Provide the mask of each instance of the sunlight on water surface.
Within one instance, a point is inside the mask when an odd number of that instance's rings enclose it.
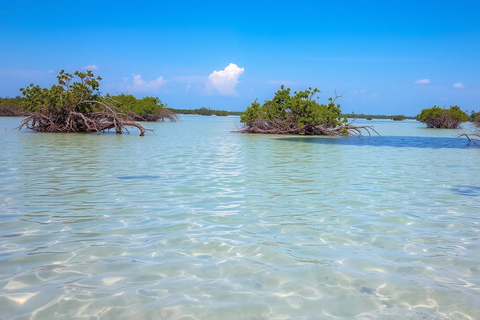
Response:
[[[135,131],[128,135],[40,134],[15,130],[20,118],[0,118],[0,219],[0,319],[284,319],[349,318],[414,319],[434,318],[480,319],[480,197],[479,146],[457,138],[458,134],[470,130],[427,130],[418,122],[371,121],[381,137],[297,137],[242,135],[230,132],[239,127],[238,117],[183,116],[181,122],[145,124],[156,131],[140,138]]]

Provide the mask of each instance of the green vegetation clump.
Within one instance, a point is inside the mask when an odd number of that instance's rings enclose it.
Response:
[[[23,99],[19,96],[18,96],[14,98],[0,98],[0,116],[4,117],[5,116],[25,116],[27,113],[22,107],[21,103]]]
[[[480,112],[476,112],[472,111],[470,117],[469,116],[469,121],[473,122],[477,127],[480,127]]]
[[[369,120],[376,119],[393,119],[394,115],[376,115],[364,114],[362,113],[356,114],[352,112],[353,113],[347,114],[343,114],[342,116],[347,118],[354,119],[365,119]],[[414,116],[404,116],[406,120],[407,119],[416,119],[416,117]]]
[[[114,96],[107,95],[106,98],[112,100],[116,104],[118,109],[123,113],[127,115],[132,119],[136,121],[163,121],[166,119],[177,122],[178,118],[174,112],[167,108],[167,105],[163,103],[158,97],[145,97],[141,99],[138,99],[132,95],[121,94]]]
[[[459,107],[455,105],[447,109],[436,106],[428,109],[423,109],[416,119],[426,124],[428,128],[435,128],[456,129],[460,127],[461,123],[469,120],[468,115],[464,112]]]
[[[476,129],[474,135],[475,135],[480,138],[480,112],[478,112],[475,117],[473,123],[474,121],[474,123],[476,127]]]
[[[170,109],[173,111],[180,114],[191,114],[196,115],[213,116],[213,115],[220,116],[235,115],[239,115],[242,113],[240,112],[230,112],[223,110],[214,110],[209,108],[203,107],[202,108],[192,109]]]
[[[374,129],[371,127],[357,127],[347,123],[347,119],[342,117],[341,112],[340,105],[336,104],[337,94],[335,98],[329,98],[329,104],[319,104],[314,97],[321,91],[316,88],[295,92],[292,96],[290,88],[286,88],[282,85],[271,100],[266,100],[262,106],[256,100],[251,104],[241,116],[240,120],[246,127],[238,132],[247,133],[295,134],[304,135],[330,135],[349,134],[350,130],[361,135],[361,129]]]
[[[394,115],[392,118],[392,120],[397,121],[402,121],[406,119],[407,118],[403,115]]]
[[[215,114],[217,116],[228,116],[228,112],[224,110],[218,110],[220,111],[216,111]]]
[[[58,83],[49,88],[42,88],[38,85],[31,84],[27,87],[19,89],[25,97],[21,102],[22,108],[28,112],[27,116],[22,122],[19,129],[23,127],[40,132],[95,132],[99,133],[106,130],[114,129],[116,133],[121,134],[129,126],[137,127],[140,131],[140,136],[144,135],[145,129],[137,123],[122,116],[111,102],[100,95],[99,88],[101,77],[95,77],[92,71],[83,72],[77,71],[73,74],[67,73],[62,70],[57,77]]]

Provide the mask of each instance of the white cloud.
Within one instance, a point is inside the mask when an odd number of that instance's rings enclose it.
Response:
[[[125,87],[128,91],[128,92],[143,93],[151,93],[158,92],[158,91],[166,82],[163,77],[158,77],[157,79],[149,81],[145,81],[140,74],[133,74],[133,84],[126,84]]]
[[[420,79],[418,80],[417,80],[413,83],[418,84],[428,84],[430,83],[430,79]]]
[[[184,90],[184,92],[189,93],[195,92],[196,93],[203,93],[205,90],[205,84],[207,80],[207,76],[177,76],[168,81],[172,83],[173,84],[179,84],[178,88],[183,88],[180,90]]]
[[[205,91],[206,94],[217,94],[221,95],[234,96],[238,95],[235,88],[239,82],[239,78],[244,72],[244,68],[239,68],[235,63],[231,63],[223,70],[217,71],[213,71],[208,77],[206,86]]]
[[[364,95],[366,92],[367,91],[363,89],[361,90],[354,90],[353,93],[355,95]]]
[[[83,66],[82,69],[87,70],[97,70],[100,68],[96,65],[85,65],[87,66]]]
[[[463,84],[459,82],[457,83],[456,83],[452,86],[455,88],[464,88],[464,84]]]

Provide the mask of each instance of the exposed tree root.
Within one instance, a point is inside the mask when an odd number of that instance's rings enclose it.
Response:
[[[65,108],[58,110],[30,112],[18,128],[19,130],[25,127],[32,130],[40,132],[57,132],[62,133],[83,132],[88,133],[93,132],[100,133],[113,128],[117,134],[121,134],[125,131],[128,132],[127,127],[132,126],[140,129],[140,136],[144,136],[146,129],[134,121],[122,119],[120,115],[116,113],[113,108],[100,102],[95,101],[94,103],[99,103],[104,105],[104,110],[85,114],[69,110]]]
[[[83,72],[77,71],[73,74],[67,73],[62,69],[57,77],[58,83],[49,89],[31,84],[26,88],[20,88],[25,98],[21,105],[25,110],[29,110],[18,129],[26,128],[40,132],[49,132],[68,133],[83,132],[87,133],[94,132],[98,133],[108,130],[114,129],[117,134],[128,132],[127,127],[132,126],[140,129],[140,136],[144,135],[146,130],[139,124],[120,113],[108,99],[104,99],[99,95],[98,88],[101,77],[95,77],[91,71]],[[79,80],[72,83],[76,76]]]
[[[264,134],[276,134],[299,135],[323,135],[327,136],[348,135],[352,135],[362,136],[363,132],[367,132],[370,137],[373,132],[379,135],[373,126],[356,126],[351,123],[353,122],[340,126],[333,127],[326,125],[308,125],[300,128],[293,126],[293,123],[288,123],[282,119],[282,121],[267,122],[261,119],[252,122],[251,125],[236,131],[236,132],[241,133]]]

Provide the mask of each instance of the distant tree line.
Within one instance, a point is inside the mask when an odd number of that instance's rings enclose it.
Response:
[[[119,107],[121,111],[129,114],[144,115],[157,115],[162,111],[166,113],[165,110],[170,111],[174,114],[183,114],[202,115],[209,116],[213,115],[222,116],[233,115],[240,116],[245,112],[239,111],[216,110],[204,107],[195,109],[181,109],[169,107],[165,104],[157,97],[151,97],[149,96],[139,99],[131,95],[122,94],[112,96],[108,94],[104,97],[116,101],[115,105]],[[391,119],[397,121],[408,119],[417,120],[423,122],[422,119],[426,120],[430,115],[439,115],[440,107],[434,106],[431,111],[425,111],[423,115],[412,116],[398,115],[373,115],[361,113],[341,113],[342,117],[351,119],[355,118],[371,120],[374,119]],[[0,116],[25,116],[27,112],[23,106],[22,102],[26,98],[21,96],[17,96],[13,98],[8,97],[0,98]],[[467,115],[468,119],[463,121],[469,121],[478,123],[480,120],[480,112],[471,111],[470,115]],[[164,117],[159,117],[154,121],[159,120],[170,119],[165,115]],[[139,121],[147,121],[145,117],[137,117]],[[466,119],[463,115],[461,119]]]
[[[374,115],[364,114],[362,113],[358,114],[351,112],[353,113],[346,114],[342,114],[344,117],[352,119],[357,119],[355,118],[362,119],[370,120],[377,119],[389,119],[397,121],[405,120],[406,119],[410,119],[414,120],[415,118],[414,116],[396,115]]]
[[[346,114],[341,113],[339,105],[335,103],[337,96],[329,99],[329,104],[318,104],[313,98],[320,90],[310,88],[304,91],[294,92],[292,97],[289,88],[282,87],[275,93],[274,98],[261,105],[256,101],[243,112],[231,112],[203,107],[195,109],[178,109],[170,108],[157,97],[148,97],[139,98],[126,94],[101,96],[98,89],[100,77],[95,78],[90,71],[71,74],[61,71],[58,77],[58,83],[50,88],[41,88],[32,84],[21,90],[23,97],[8,98],[0,98],[0,116],[16,116],[29,117],[21,125],[41,131],[102,131],[109,127],[105,123],[111,122],[139,121],[178,120],[177,114],[191,114],[213,116],[241,115],[241,121],[248,127],[248,131],[311,134],[318,132],[324,134],[339,130],[343,133],[349,130],[345,125],[346,118],[387,119],[398,121],[406,119],[416,119],[424,123],[430,128],[458,128],[462,122],[471,121],[480,127],[480,112],[471,111],[470,116],[455,105],[447,109],[436,106],[423,110],[415,118],[402,115],[390,116],[386,115]],[[98,124],[91,127],[85,115],[98,117],[109,113],[110,121],[105,118],[95,120]],[[70,121],[69,128],[60,129],[62,119]],[[117,132],[122,130],[120,125]]]
[[[0,98],[0,116],[24,116],[28,113],[23,109],[22,104],[22,102],[23,98],[19,96],[18,96],[14,98],[5,97],[7,98]]]
[[[178,114],[188,114],[195,115],[214,116],[212,115],[221,116],[236,115],[240,115],[243,113],[241,112],[235,112],[223,110],[214,110],[209,108],[203,107],[202,108],[192,109],[177,109],[171,108],[171,110]]]

